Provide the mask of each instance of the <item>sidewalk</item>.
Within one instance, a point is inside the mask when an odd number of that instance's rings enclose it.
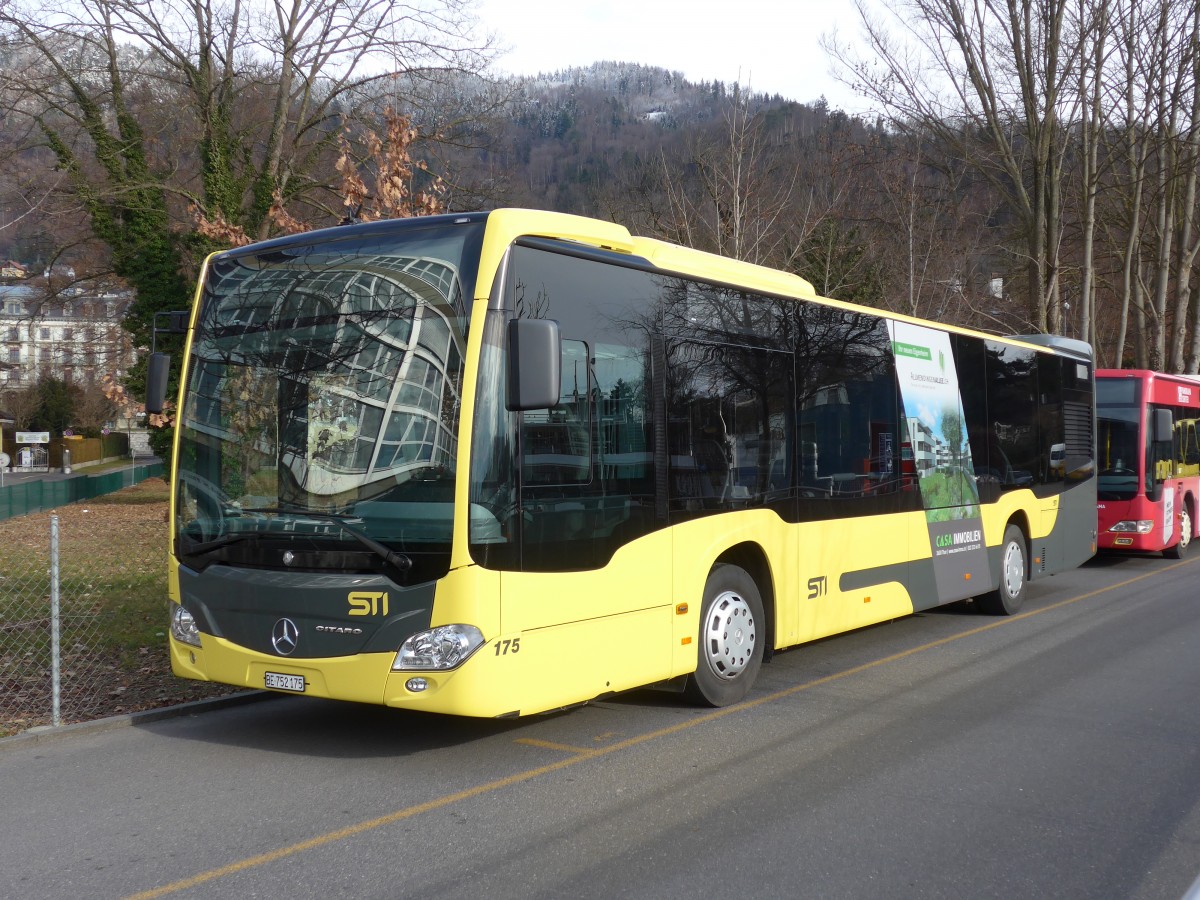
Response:
[[[18,468],[7,471],[0,472],[0,486],[5,486],[40,481],[58,481],[68,479],[75,475],[75,470],[70,474],[63,473],[61,469],[55,469],[48,471],[26,470]]]

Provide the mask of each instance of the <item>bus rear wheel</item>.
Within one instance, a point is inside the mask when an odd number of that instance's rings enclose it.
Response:
[[[1175,559],[1183,559],[1191,541],[1193,524],[1189,508],[1185,502],[1182,507],[1180,521],[1180,540],[1173,546],[1164,550],[1163,555],[1168,558]]]
[[[1010,524],[1006,529],[1001,550],[999,585],[997,589],[975,599],[980,611],[990,615],[1011,615],[1016,613],[1024,602],[1026,591],[1026,545],[1022,531],[1015,525]]]
[[[691,703],[718,707],[730,705],[744,698],[755,680],[762,663],[766,630],[761,595],[752,577],[744,570],[734,565],[718,564],[710,573],[705,586],[700,621],[697,665],[694,673],[688,677],[684,692]]]

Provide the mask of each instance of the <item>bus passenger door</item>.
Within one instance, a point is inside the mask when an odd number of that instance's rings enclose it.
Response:
[[[640,348],[563,337],[560,402],[552,408],[519,414],[519,558],[513,569],[502,574],[502,627],[506,635],[520,635],[524,678],[539,686],[547,707],[588,699],[667,678],[670,665],[671,601],[670,537],[656,516],[652,393],[642,387],[648,360]]]
[[[792,355],[766,348],[725,342],[675,339],[666,348],[669,388],[667,399],[669,514],[672,527],[676,601],[699,613],[712,565],[734,547],[758,584],[766,615],[774,617],[764,635],[787,637],[796,631],[795,542],[795,496],[796,460],[787,452],[794,444]],[[695,657],[695,617],[678,617],[673,642],[679,667]],[[714,291],[706,300],[703,318],[728,321],[736,302]],[[698,299],[690,310],[697,314]]]

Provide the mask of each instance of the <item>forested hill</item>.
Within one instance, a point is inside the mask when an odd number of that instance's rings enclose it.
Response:
[[[518,204],[591,215],[610,213],[620,194],[649,187],[636,184],[647,172],[695,156],[696,148],[729,139],[733,116],[757,119],[766,139],[778,146],[812,138],[831,130],[844,139],[865,139],[871,128],[820,101],[806,106],[778,96],[743,92],[736,84],[688,81],[681,73],[639,64],[605,61],[529,77],[511,77],[501,81],[505,101],[484,122],[474,122],[477,150],[474,154],[455,154],[452,164],[459,187],[485,205]]]

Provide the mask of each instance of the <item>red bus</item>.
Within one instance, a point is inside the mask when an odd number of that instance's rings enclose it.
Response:
[[[1200,417],[1200,378],[1141,370],[1098,369],[1096,374],[1099,549],[1104,550],[1161,552],[1169,558],[1182,558],[1197,532],[1197,501],[1200,496],[1200,444],[1197,440],[1197,421]]]

